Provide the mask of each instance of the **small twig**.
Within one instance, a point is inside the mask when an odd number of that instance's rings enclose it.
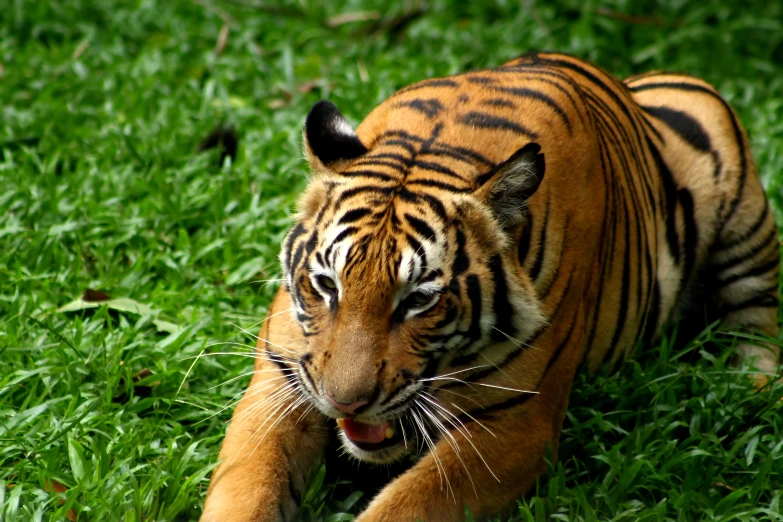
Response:
[[[229,27],[228,23],[224,23],[220,30],[216,44],[215,53],[216,56],[220,56],[224,51],[226,47],[228,41],[229,31]]]
[[[599,15],[636,25],[649,25],[657,27],[662,27],[670,25],[679,25],[679,23],[670,24],[663,18],[655,16],[641,16],[633,15],[616,11],[606,8],[597,8],[594,12]]]
[[[298,10],[285,7],[268,5],[242,0],[223,0],[224,3],[231,4],[243,8],[257,10],[269,14],[294,18],[307,18],[306,14]]]
[[[326,20],[326,25],[332,29],[341,25],[353,22],[358,22],[372,20],[378,20],[380,17],[380,13],[376,11],[364,11],[360,12],[354,12],[344,13],[333,17]]]

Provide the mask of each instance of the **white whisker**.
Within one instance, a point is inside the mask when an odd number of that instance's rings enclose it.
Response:
[[[454,442],[453,443],[449,443],[457,458],[467,473],[469,480],[476,496],[478,498],[477,491],[471,475],[465,463],[459,454],[460,449],[457,442],[446,427],[439,421],[431,411],[422,404],[415,400],[415,404],[430,417],[440,431]],[[449,421],[459,432],[460,430],[454,424]],[[444,419],[448,421],[446,417],[441,414]]]
[[[496,476],[480,452],[471,440],[472,436],[460,419],[441,405],[437,403],[437,400],[433,396],[434,402],[424,397],[423,398],[429,401],[441,410],[456,420],[469,435],[464,438],[471,446],[475,452],[482,461],[494,478],[500,483],[500,479]],[[462,433],[459,428],[444,415],[439,412],[444,419]]]
[[[453,406],[459,410],[468,417],[475,422],[481,427],[491,434],[493,437],[497,438],[497,436],[488,428],[474,417],[464,410],[455,404],[450,402],[448,403]]]
[[[430,449],[434,460],[439,471],[439,476],[442,472],[441,481],[441,490],[443,487],[443,479],[445,479],[447,487],[447,496],[449,491],[456,503],[456,497],[450,483],[449,479],[440,459],[437,454],[435,445],[431,438],[427,432],[423,421],[416,411],[410,410],[411,414],[418,425],[426,444]]]
[[[473,385],[505,390],[519,393],[536,394],[540,393],[536,391],[523,390],[490,384],[473,382],[471,383],[458,379],[454,378],[444,378],[434,377],[432,378],[420,379],[416,382],[424,382],[442,380],[447,380],[459,382],[468,386],[473,386]]]
[[[263,342],[280,349],[298,356],[299,354],[295,351],[284,347],[278,344],[272,342],[267,339],[262,338],[253,334],[247,330],[237,325],[232,323],[228,323],[228,324],[237,328],[247,335],[248,335],[259,341]]]
[[[225,385],[237,380],[251,375],[263,373],[280,372],[293,372],[296,370],[292,369],[275,368],[275,369],[258,370],[247,372],[206,389],[206,391],[209,391]]]

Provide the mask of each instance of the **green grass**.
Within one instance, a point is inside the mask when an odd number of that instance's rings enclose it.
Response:
[[[301,0],[282,4],[258,0],[198,1],[5,0],[0,13],[0,521],[62,520],[72,508],[80,520],[190,520],[198,517],[230,409],[212,417],[246,386],[252,361],[244,357],[204,357],[189,371],[197,353],[240,348],[213,345],[224,342],[251,343],[236,325],[255,329],[276,287],[278,247],[307,174],[301,157],[300,128],[308,108],[321,97],[331,99],[355,123],[394,90],[420,79],[498,64],[532,49],[560,50],[588,58],[621,76],[657,68],[689,72],[711,81],[733,103],[749,133],[760,173],[783,224],[783,3],[662,0],[648,2],[559,0],[552,2],[379,2]],[[712,329],[684,348],[674,350],[667,338],[610,377],[578,378],[561,445],[561,461],[519,507],[513,520],[783,520],[783,413],[769,395],[751,393],[744,376],[725,364],[735,337]],[[56,311],[89,288],[138,301],[153,309],[144,315],[101,309],[75,313]],[[345,496],[326,484],[315,469],[303,520],[337,519]],[[198,142],[220,123],[234,125],[242,138],[236,161],[218,166],[218,152],[196,153]],[[335,24],[334,16],[361,11],[375,12],[368,20]],[[215,50],[224,23],[230,29],[222,54]],[[176,333],[162,332],[158,319],[177,325]],[[52,480],[68,488],[64,493],[51,493]]]

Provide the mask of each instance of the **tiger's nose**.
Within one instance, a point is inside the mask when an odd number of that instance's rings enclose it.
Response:
[[[328,394],[325,394],[325,397],[330,404],[334,407],[341,412],[345,414],[353,414],[356,410],[365,405],[368,404],[368,400],[361,400],[354,402],[350,404],[346,404],[339,402],[332,397]]]

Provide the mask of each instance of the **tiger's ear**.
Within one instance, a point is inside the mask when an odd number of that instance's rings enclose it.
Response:
[[[544,154],[540,153],[541,147],[536,143],[531,142],[517,151],[505,161],[483,176],[478,180],[481,185],[477,192],[480,198],[488,204],[497,218],[506,228],[510,228],[522,222],[524,215],[524,207],[526,200],[535,193],[543,179],[545,171],[545,163]]]
[[[305,152],[313,170],[319,170],[323,167],[327,167],[341,160],[353,159],[366,153],[367,149],[361,142],[351,126],[335,105],[327,101],[323,100],[318,102],[312,107],[306,119],[304,137]]]

